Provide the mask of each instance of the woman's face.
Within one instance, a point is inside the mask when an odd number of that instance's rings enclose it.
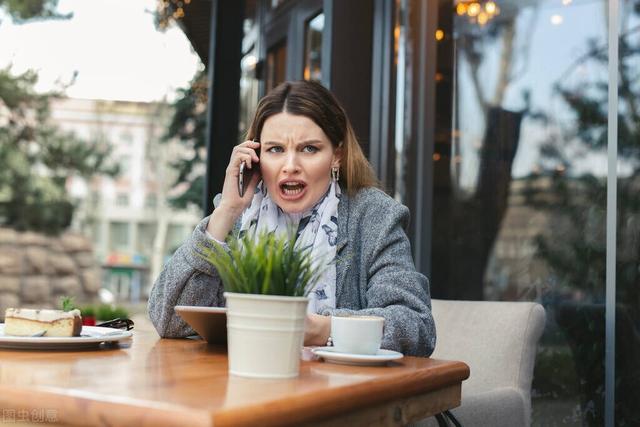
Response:
[[[332,166],[339,166],[340,158],[340,149],[335,149],[322,129],[307,117],[281,112],[268,118],[264,123],[260,137],[261,146],[260,163],[262,178],[274,202],[286,213],[299,213],[307,211],[324,195],[329,185]]]

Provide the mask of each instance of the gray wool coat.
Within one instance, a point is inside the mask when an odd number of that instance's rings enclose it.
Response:
[[[383,316],[385,320],[382,348],[400,351],[406,355],[429,356],[435,348],[436,332],[432,315],[428,279],[415,270],[408,238],[404,230],[409,223],[409,210],[378,189],[368,188],[359,191],[353,198],[343,193],[338,208],[338,239],[336,251],[336,309],[325,310],[322,315],[343,315],[350,314]],[[214,267],[199,256],[203,246],[211,247],[212,243],[205,233],[209,218],[205,218],[196,228],[190,238],[181,246],[167,263],[152,289],[148,305],[150,318],[161,337],[185,337],[196,333],[174,311],[175,305],[224,306],[223,285]]]

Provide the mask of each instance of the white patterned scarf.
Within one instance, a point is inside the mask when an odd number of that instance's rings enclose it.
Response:
[[[309,304],[307,308],[307,313],[321,313],[325,308],[336,308],[336,272],[335,261],[337,238],[337,227],[338,205],[341,194],[339,185],[332,182],[326,194],[308,211],[301,214],[287,214],[273,202],[264,184],[260,182],[250,205],[244,212],[241,218],[240,233],[268,231],[281,235],[292,229],[297,230],[296,248],[312,247],[310,254],[315,262],[329,262],[319,280],[309,294]]]

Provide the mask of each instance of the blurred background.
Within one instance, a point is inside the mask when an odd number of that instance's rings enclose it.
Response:
[[[540,302],[547,310],[547,325],[539,346],[533,385],[533,425],[604,426],[609,401],[617,426],[640,425],[640,331],[640,0],[616,1],[617,27],[609,27],[609,2],[601,0],[107,0],[0,0],[0,307],[57,305],[60,295],[74,296],[79,303],[120,307],[142,316],[150,287],[165,262],[212,206],[211,198],[220,188],[231,149],[243,137],[259,98],[285,79],[316,79],[331,89],[345,106],[363,148],[388,193],[412,210],[409,234],[417,268],[430,278],[433,298]],[[618,89],[612,105],[608,97],[611,61],[618,64]],[[615,208],[607,207],[607,184],[617,184]],[[618,37],[619,49],[615,58],[608,58],[608,37]],[[617,118],[617,140],[609,139],[610,113]],[[615,142],[616,169],[607,166],[607,151]],[[605,387],[605,375],[614,377],[614,388]],[[615,360],[605,361],[605,353],[615,351]],[[618,240],[606,232],[608,220]],[[607,313],[615,319],[615,325],[604,320]],[[607,348],[605,333],[615,338]],[[615,304],[606,302],[615,291]]]
[[[175,125],[190,127],[194,135],[202,131],[200,123],[181,121],[178,105],[189,97],[190,81],[205,68],[181,30],[158,25],[158,1],[44,1],[0,1],[0,118],[2,129],[0,133],[0,217],[3,246],[0,267],[3,274],[0,298],[3,313],[7,306],[56,306],[60,296],[73,296],[78,304],[100,302],[144,306],[152,282],[166,261],[202,217],[200,193],[195,204],[188,196],[189,181],[205,172],[197,164],[185,171],[185,165],[199,156],[194,142],[183,143],[186,137]]]

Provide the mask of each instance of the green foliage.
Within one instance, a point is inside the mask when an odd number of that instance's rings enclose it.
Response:
[[[552,346],[547,346],[539,347],[536,359],[533,382],[533,387],[537,395],[552,399],[565,398],[569,398],[579,394],[578,381],[575,366],[575,359],[569,347],[564,345]]]
[[[0,0],[0,7],[6,11],[16,23],[22,23],[29,20],[36,19],[68,19],[72,14],[62,15],[55,11],[59,0]]]
[[[106,304],[101,304],[95,308],[95,316],[97,320],[112,320],[118,318],[128,318],[129,314],[124,308],[113,306]]]
[[[5,109],[2,119],[5,123],[0,128],[0,164],[4,165],[0,171],[0,223],[19,230],[34,230],[55,235],[69,225],[74,207],[65,187],[68,176],[79,176],[87,178],[95,174],[116,175],[119,168],[108,164],[110,146],[102,140],[85,141],[68,132],[62,131],[49,121],[49,101],[61,95],[55,93],[39,94],[34,89],[38,76],[33,70],[14,76],[9,68],[0,69],[0,106]]]
[[[80,309],[82,317],[95,317],[95,308],[91,306],[87,306],[80,308]]]
[[[175,160],[171,165],[178,173],[174,185],[180,185],[186,188],[182,193],[168,200],[170,204],[180,210],[190,205],[201,206],[204,192],[204,170],[206,151],[206,136],[207,86],[207,77],[206,70],[201,70],[193,79],[188,88],[179,89],[176,101],[172,104],[173,116],[163,140],[178,139],[182,145],[189,148],[192,154],[188,157]]]
[[[56,235],[69,225],[73,214],[74,206],[65,188],[67,178],[74,176],[88,178],[95,174],[116,175],[119,168],[107,164],[110,148],[106,142],[101,140],[85,141],[68,132],[63,132],[50,122],[49,102],[62,96],[59,92],[39,93],[34,89],[38,79],[37,73],[31,70],[14,76],[9,67],[0,70],[0,166],[0,224],[20,230],[33,230]],[[0,9],[4,11],[17,23],[33,19],[67,18],[71,16],[56,13],[57,0],[0,0]]]
[[[70,297],[66,296],[61,298],[61,307],[63,311],[67,312],[75,309],[76,308],[73,301],[73,297]]]
[[[129,312],[124,308],[106,304],[95,305],[88,305],[80,308],[81,313],[83,317],[94,317],[98,320],[104,321],[111,320],[118,318],[124,319],[129,317]]]
[[[310,255],[311,247],[295,248],[295,232],[278,238],[274,233],[260,232],[262,233],[246,233],[241,238],[228,238],[228,250],[219,244],[215,243],[212,249],[203,248],[204,258],[215,266],[227,291],[238,293],[289,296],[307,296],[320,277],[324,269],[322,260],[316,264],[312,260]]]

